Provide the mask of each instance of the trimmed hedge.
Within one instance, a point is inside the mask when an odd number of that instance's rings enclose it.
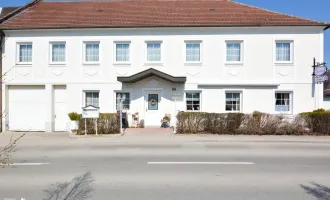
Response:
[[[324,135],[330,135],[330,112],[326,112],[321,110],[311,113],[304,113],[297,116],[291,120],[279,115],[275,115],[259,112],[255,112],[251,114],[233,113],[216,113],[194,112],[180,112],[177,116],[177,133],[181,134],[186,133],[192,134],[203,133],[213,134],[244,135],[309,135],[313,134]]]
[[[115,134],[120,132],[120,123],[118,114],[114,113],[100,113],[100,117],[97,121],[98,129],[98,134]],[[86,123],[87,125],[87,133],[90,134],[96,134],[95,129],[95,127],[96,119],[87,119]],[[80,119],[79,121],[77,133],[79,135],[84,135],[85,133],[85,119]]]
[[[310,130],[311,132],[320,134],[321,135],[330,135],[330,112],[323,109],[319,109],[312,112],[310,112],[300,113],[300,117],[301,116],[305,119],[307,126]]]

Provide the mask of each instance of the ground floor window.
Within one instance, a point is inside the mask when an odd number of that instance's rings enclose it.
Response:
[[[291,110],[291,93],[289,92],[276,92],[275,95],[275,111],[278,112],[290,112]]]
[[[120,102],[121,98],[123,99],[122,108],[122,109],[129,110],[130,108],[130,93],[117,92],[116,95],[116,110],[120,110]]]
[[[193,111],[200,111],[200,93],[186,93],[186,110]]]
[[[99,91],[85,91],[85,106],[90,106],[99,107]]]
[[[241,93],[239,92],[226,92],[226,103],[225,107],[226,111],[232,111],[239,112],[241,109]]]

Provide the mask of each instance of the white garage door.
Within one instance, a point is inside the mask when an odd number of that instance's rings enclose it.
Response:
[[[10,86],[9,89],[9,100],[8,98],[9,104],[9,130],[16,131],[45,131],[45,119],[46,115],[45,98],[45,86]]]

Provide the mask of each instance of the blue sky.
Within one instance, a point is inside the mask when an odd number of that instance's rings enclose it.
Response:
[[[324,21],[330,23],[330,14],[328,9],[330,8],[330,0],[234,0],[239,2],[275,11],[293,15],[315,20]],[[330,28],[325,33],[325,61],[329,63],[328,66],[330,69]],[[0,6],[15,6],[22,5],[32,0],[0,0]]]

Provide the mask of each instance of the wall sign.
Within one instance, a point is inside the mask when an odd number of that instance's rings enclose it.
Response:
[[[322,83],[329,80],[328,79],[327,73],[328,69],[327,69],[325,61],[324,63],[316,63],[315,58],[314,59],[314,65],[312,66],[313,68],[313,75],[312,73],[314,80],[314,82],[317,83]]]

